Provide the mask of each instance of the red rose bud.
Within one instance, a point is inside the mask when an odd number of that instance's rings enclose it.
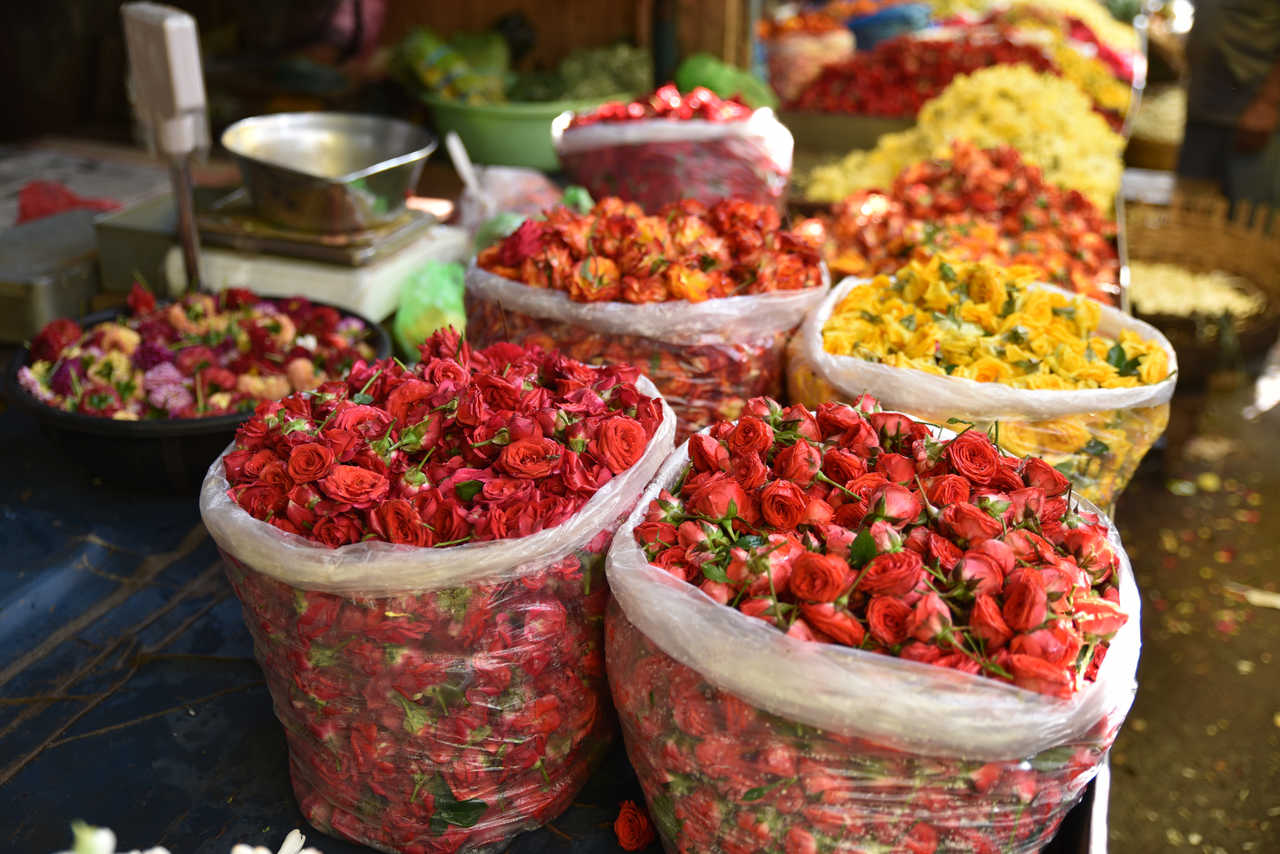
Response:
[[[563,457],[564,447],[550,438],[540,440],[519,440],[504,446],[495,464],[495,468],[508,474],[513,477],[535,479],[546,477],[557,469]]]
[[[760,511],[766,522],[779,531],[793,530],[804,518],[808,504],[808,498],[798,486],[788,480],[775,480],[766,485],[760,492]]]
[[[1012,631],[1028,631],[1043,624],[1047,616],[1047,594],[1042,584],[1033,573],[1017,573],[1007,580],[1004,592],[1005,601],[1001,611],[1005,622]]]
[[[1069,481],[1066,476],[1039,457],[1028,457],[1021,463],[1021,477],[1027,486],[1039,488],[1049,497],[1054,497],[1066,493],[1070,485]]]
[[[908,625],[908,633],[917,640],[923,642],[929,642],[945,631],[949,630],[952,624],[951,613],[944,600],[936,593],[930,592],[921,597],[916,603]]]
[[[916,475],[915,463],[906,456],[894,453],[884,453],[877,458],[876,470],[884,474],[888,480],[901,484],[907,484],[912,482]]]
[[[806,506],[801,522],[802,524],[817,527],[825,526],[833,519],[834,511],[829,503],[821,499],[811,499]]]
[[[757,453],[734,458],[730,465],[730,472],[742,487],[749,492],[759,488],[768,478],[769,471]]]
[[[1015,556],[1010,546],[1000,540],[990,539],[979,544],[975,547],[976,551],[984,553],[992,558],[1004,574],[1012,573],[1016,561]]]
[[[1014,678],[1014,684],[1025,689],[1062,698],[1070,698],[1073,682],[1070,673],[1064,668],[1055,666],[1037,657],[1015,654],[1010,656],[1010,668]]]
[[[699,472],[728,471],[730,467],[728,449],[720,442],[706,434],[699,433],[689,438],[689,456],[694,469]]]
[[[977,484],[988,484],[996,474],[999,467],[1000,455],[997,449],[986,435],[974,429],[970,429],[947,443],[944,454],[953,472]]]
[[[871,509],[871,515],[878,519],[882,519],[899,528],[918,519],[922,509],[922,504],[918,497],[911,490],[896,484],[889,484],[879,488],[868,496],[868,505]]]
[[[1077,562],[1092,578],[1095,584],[1106,582],[1118,564],[1118,559],[1104,529],[1093,526],[1084,526],[1077,528],[1069,529],[1065,534],[1063,545],[1075,557]]]
[[[837,448],[828,450],[824,455],[822,461],[822,470],[824,474],[837,484],[844,486],[867,473],[866,463],[863,459],[849,451]]]
[[[648,437],[639,422],[629,417],[613,416],[601,422],[591,449],[592,454],[614,474],[621,474],[641,459],[648,444]]]
[[[792,405],[783,409],[779,416],[780,422],[785,428],[796,433],[800,438],[815,442],[820,441],[822,437],[821,431],[814,415],[802,405]]]
[[[801,604],[801,613],[812,627],[838,642],[848,646],[860,646],[865,638],[865,629],[852,614],[829,603]]]
[[[807,441],[801,440],[779,451],[775,457],[772,466],[774,473],[778,478],[791,481],[806,489],[813,481],[814,477],[823,466],[823,458],[818,449]],[[846,481],[840,481],[841,485]]]
[[[980,508],[968,502],[956,502],[945,507],[939,517],[940,526],[947,535],[961,541],[967,542],[971,546],[975,546],[986,540],[999,536],[1003,530],[1002,523]]]
[[[984,643],[985,649],[989,652],[1005,645],[1010,639],[1013,633],[1003,618],[999,604],[993,596],[979,593],[976,597],[969,624],[972,634]]]
[[[867,416],[867,420],[879,437],[881,446],[891,450],[909,447],[911,442],[928,434],[928,428],[905,415],[893,412],[877,412]]]
[[[727,605],[736,597],[736,592],[733,588],[726,584],[709,580],[704,580],[699,586],[701,591],[720,604]]]
[[[810,602],[833,602],[848,588],[852,578],[847,562],[833,555],[826,555],[804,552],[793,563],[790,578],[790,588],[792,593],[800,599]]]
[[[897,530],[888,522],[882,520],[871,523],[869,532],[875,544],[877,551],[883,553],[900,551],[903,547],[903,541]],[[927,532],[922,528],[916,528],[911,532],[920,531],[927,537]]]
[[[1102,639],[1108,639],[1126,623],[1128,618],[1117,603],[1099,598],[1082,598],[1075,601],[1075,621],[1078,628],[1085,636]]]
[[[807,623],[801,618],[797,618],[786,631],[787,635],[801,641],[810,642],[815,642],[819,640]]]
[[[1054,554],[1054,547],[1042,537],[1032,532],[1022,529],[1010,531],[1003,537],[1002,542],[1009,546],[1016,560],[1028,563],[1036,562]]]
[[[829,402],[820,404],[815,411],[815,418],[823,439],[828,439],[839,436],[857,428],[866,423],[864,418],[853,408],[846,404]]]
[[[899,599],[891,596],[876,596],[870,600],[867,610],[867,620],[870,633],[877,641],[886,646],[895,646],[905,641],[910,636],[908,625],[913,612],[912,608]]]
[[[937,562],[942,569],[947,570],[952,569],[962,556],[961,550],[949,540],[937,534],[930,532],[928,536],[927,554],[930,560]]]
[[[772,446],[774,437],[772,428],[766,422],[755,416],[743,416],[727,437],[727,444],[731,456],[740,456],[752,453],[762,454]]]
[[[777,603],[772,598],[759,597],[744,600],[738,609],[745,615],[773,624],[777,623],[776,607]]]
[[[923,563],[919,554],[909,549],[876,556],[862,569],[862,577],[857,586],[859,592],[875,595],[902,597],[912,592],[919,584],[924,575]]]
[[[959,577],[973,592],[994,596],[999,595],[1003,589],[1005,572],[994,557],[975,548],[965,553],[957,568]]]
[[[751,523],[746,514],[749,508],[754,509],[751,499],[738,483],[730,475],[723,473],[715,473],[690,496],[689,506],[692,511],[713,520],[719,521],[735,516],[741,517]]]
[[[928,554],[928,545],[930,533],[926,527],[919,526],[911,529],[907,537],[902,542],[902,546],[924,556]]]
[[[293,447],[288,458],[288,474],[295,482],[304,483],[321,479],[329,473],[335,462],[335,454],[326,446],[319,443],[305,443]]]

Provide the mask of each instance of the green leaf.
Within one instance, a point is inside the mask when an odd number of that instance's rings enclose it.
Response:
[[[743,801],[752,801],[759,800],[773,790],[794,783],[798,778],[792,777],[778,780],[773,783],[766,786],[755,787],[746,791],[742,797]]]
[[[849,562],[851,568],[860,568],[876,556],[877,552],[875,542],[868,529],[864,528],[858,534],[850,545],[849,550]]]
[[[910,331],[915,331],[917,328],[917,322],[916,315],[913,313],[907,315],[901,319],[900,324],[902,327]]]
[[[1076,306],[1064,306],[1062,307],[1056,307],[1052,308],[1052,314],[1058,316],[1070,318],[1074,319],[1076,315]]]
[[[1043,773],[1058,770],[1065,768],[1074,753],[1074,748],[1067,746],[1054,748],[1041,752],[1029,760],[1030,764],[1035,770]]]
[[[1110,452],[1109,446],[1095,437],[1093,437],[1085,444],[1081,450],[1085,454],[1096,457],[1104,455]]]
[[[751,550],[757,549],[762,547],[767,543],[767,539],[762,536],[754,534],[747,534],[739,537],[736,542],[737,546],[744,549]]]
[[[360,405],[368,405],[374,403],[374,398],[366,393],[360,392],[352,397],[353,402]]]
[[[1137,376],[1140,358],[1127,359],[1122,345],[1118,341],[1109,349],[1106,359],[1107,363],[1113,366],[1120,376]]]
[[[455,494],[461,502],[469,502],[483,489],[483,483],[478,480],[468,480],[456,484],[454,488]]]
[[[674,801],[669,795],[661,793],[655,795],[649,803],[650,813],[655,824],[666,839],[674,839],[679,836],[682,824],[681,820],[676,817],[674,810]]]
[[[436,794],[434,808],[430,824],[430,831],[435,835],[443,834],[448,825],[466,828],[472,828],[489,807],[485,802],[477,800],[458,800],[451,792],[447,794]]]
[[[726,573],[724,568],[713,562],[709,562],[702,565],[703,576],[714,582],[727,584],[730,580]]]
[[[403,725],[404,729],[411,734],[417,735],[431,722],[431,714],[428,710],[405,698],[398,692],[392,692],[391,696],[393,701],[402,708],[405,714]]]
[[[942,262],[939,266],[939,272],[942,278],[945,282],[952,283],[956,282],[958,277],[954,269],[947,262]]]
[[[1015,311],[1017,306],[1017,303],[1014,292],[1008,292],[1005,300],[1001,308],[1000,313],[1000,317],[1007,317]]]

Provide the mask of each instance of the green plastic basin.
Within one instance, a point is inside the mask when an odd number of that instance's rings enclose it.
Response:
[[[602,98],[540,102],[515,102],[479,105],[428,95],[421,96],[432,109],[437,131],[442,138],[449,130],[457,131],[473,161],[481,164],[519,166],[555,172],[561,168],[552,145],[551,121],[563,111],[586,111],[612,100],[630,101],[630,95],[618,94]]]

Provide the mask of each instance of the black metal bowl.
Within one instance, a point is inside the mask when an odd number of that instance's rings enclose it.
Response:
[[[5,396],[10,402],[32,413],[40,423],[41,433],[53,442],[65,455],[105,481],[143,491],[191,494],[197,491],[211,462],[232,442],[237,428],[252,415],[248,412],[188,419],[124,421],[61,410],[50,406],[29,394],[19,383],[18,373],[29,361],[29,348],[24,348],[15,355],[5,376]],[[354,317],[365,323],[377,358],[391,355],[391,339],[383,328],[363,316],[334,306],[345,317]],[[114,309],[88,314],[78,322],[84,327],[118,318],[120,312]]]

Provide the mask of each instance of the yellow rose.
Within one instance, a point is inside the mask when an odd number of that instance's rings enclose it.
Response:
[[[1083,448],[1092,437],[1088,429],[1083,425],[1078,415],[1055,419],[1001,423],[1001,444],[1012,453],[1021,456],[1051,454],[1072,454]]]
[[[988,356],[984,356],[965,366],[956,369],[953,375],[958,376],[985,383],[992,382],[1007,383],[1013,378],[1014,372],[1011,366],[1002,360]]]
[[[1146,355],[1142,360],[1139,366],[1139,377],[1144,384],[1153,384],[1161,382],[1169,376],[1169,365],[1167,353],[1161,348]]]

